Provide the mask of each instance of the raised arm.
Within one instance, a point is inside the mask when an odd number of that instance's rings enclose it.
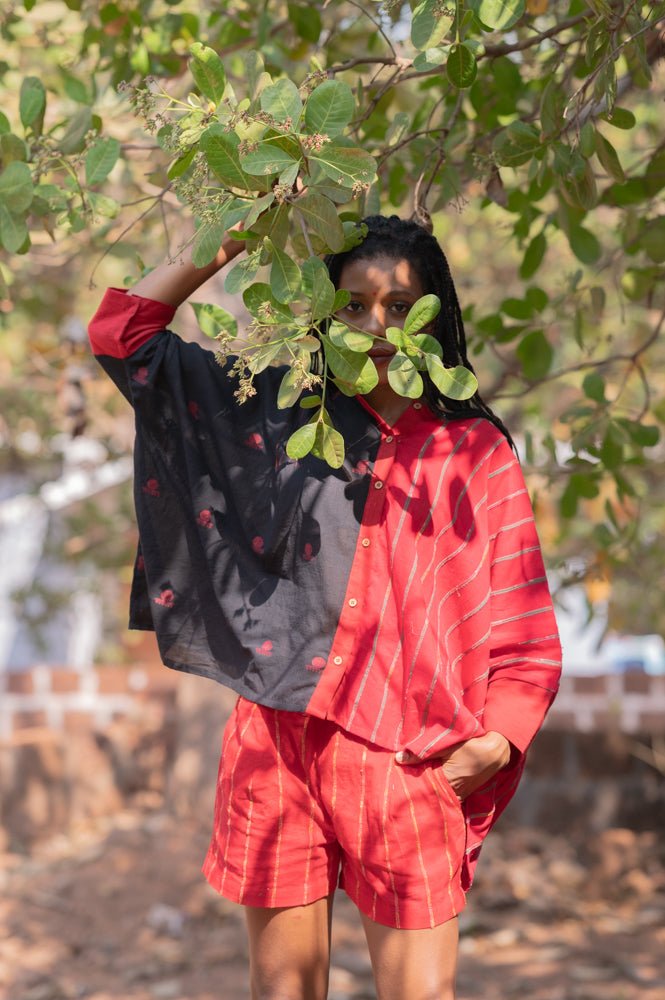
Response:
[[[244,242],[232,239],[227,234],[214,260],[203,268],[196,268],[192,262],[192,250],[189,246],[173,261],[164,261],[142,278],[129,290],[128,294],[154,300],[176,308],[180,305],[204,283],[218,272],[224,265],[244,251]]]

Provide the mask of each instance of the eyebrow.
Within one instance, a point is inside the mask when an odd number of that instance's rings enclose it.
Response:
[[[391,288],[388,294],[396,294],[417,297],[415,291],[399,286],[394,288]],[[345,289],[353,296],[360,297],[369,294],[367,291],[356,291],[349,289]]]

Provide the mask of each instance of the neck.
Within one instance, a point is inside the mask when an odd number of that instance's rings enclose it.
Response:
[[[406,411],[411,404],[412,400],[401,396],[394,392],[390,386],[384,385],[379,385],[366,395],[366,399],[372,407],[383,419],[388,425],[394,425],[402,414]]]

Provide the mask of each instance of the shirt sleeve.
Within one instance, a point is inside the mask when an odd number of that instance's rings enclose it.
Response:
[[[129,357],[154,335],[169,326],[176,312],[175,308],[159,301],[136,295],[130,294],[125,290],[114,288],[108,288],[98,309],[91,321],[88,330],[93,353],[120,359]]]
[[[561,665],[561,647],[531,504],[519,463],[507,442],[496,450],[488,485],[488,518],[490,553],[491,613],[492,617],[488,687],[483,719],[484,730],[501,732],[519,752],[525,752],[540,727],[558,688]]]

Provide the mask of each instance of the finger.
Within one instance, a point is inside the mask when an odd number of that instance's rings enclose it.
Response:
[[[395,758],[398,764],[406,765],[413,764],[419,762],[419,758],[415,755],[408,751],[404,750],[405,751],[399,751],[395,754]]]

